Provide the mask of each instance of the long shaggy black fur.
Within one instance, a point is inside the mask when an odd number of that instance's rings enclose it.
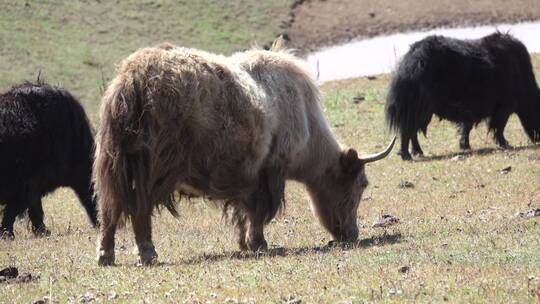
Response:
[[[40,198],[62,186],[71,187],[77,194],[88,215],[93,226],[97,224],[95,203],[91,175],[94,141],[89,122],[81,105],[70,93],[63,89],[50,86],[38,80],[36,83],[27,82],[14,87],[0,97],[0,205],[4,205],[2,209],[3,217],[0,229],[0,233],[5,236],[13,237],[13,224],[16,217],[28,210],[34,233],[38,234],[49,233],[43,222],[43,211]]]
[[[483,120],[487,120],[489,129],[493,134],[498,145],[505,148],[509,145],[502,134],[509,117],[513,113],[517,113],[528,137],[534,142],[540,142],[540,92],[535,79],[529,54],[526,48],[520,41],[508,34],[497,32],[488,36],[475,40],[461,40],[438,36],[431,36],[415,43],[403,58],[393,76],[390,86],[385,108],[387,125],[401,135],[401,148],[399,153],[405,161],[412,158],[407,148],[412,141],[412,154],[423,154],[416,135],[420,131],[426,134],[428,125],[433,115],[457,123],[460,131],[460,148],[470,150],[469,133],[472,127]]]

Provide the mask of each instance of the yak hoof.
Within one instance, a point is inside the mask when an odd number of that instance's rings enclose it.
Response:
[[[48,229],[43,225],[37,228],[33,228],[32,230],[33,234],[37,237],[47,237],[51,235],[51,231]]]
[[[461,144],[460,142],[459,148],[464,151],[470,151],[471,149],[471,148],[470,144]]]
[[[4,228],[0,228],[0,239],[9,240],[13,240],[15,239],[15,235],[14,235],[13,231]]]
[[[509,144],[507,143],[509,142],[504,142],[506,143],[499,143],[500,148],[505,150],[508,149],[512,149],[513,147]]]
[[[423,151],[417,151],[413,150],[412,153],[412,155],[416,156],[423,157],[424,155]]]
[[[268,249],[268,245],[265,239],[263,238],[259,239],[247,240],[247,249],[254,252],[261,251],[265,251]]]
[[[98,253],[98,265],[101,266],[110,266],[114,265],[115,261],[115,258],[114,251],[110,251],[108,252],[104,250],[100,250]]]
[[[154,248],[153,247],[151,248],[145,248],[144,250],[140,250],[139,253],[139,259],[137,265],[138,266],[149,266],[156,265],[158,261],[158,256]]]
[[[401,156],[402,160],[407,161],[411,161],[412,159],[412,158],[411,154],[407,151],[408,152],[399,151],[397,154]]]
[[[244,238],[240,238],[238,242],[240,250],[243,251],[248,251],[249,249],[247,244]]]

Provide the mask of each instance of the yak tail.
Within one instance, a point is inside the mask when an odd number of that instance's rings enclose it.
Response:
[[[146,99],[144,90],[145,84],[137,82],[137,78],[133,76],[129,82],[119,74],[111,83],[104,95],[100,112],[100,126],[96,138],[96,148],[93,173],[98,204],[101,218],[108,215],[111,219],[113,215],[127,217],[151,213],[156,203],[153,196],[151,157],[153,119],[148,110],[145,110]],[[161,201],[173,215],[178,216],[171,198]]]
[[[385,121],[388,128],[400,134],[411,136],[421,130],[425,136],[427,132],[427,127],[431,119],[433,113],[431,107],[426,97],[422,95],[422,90],[420,81],[413,79],[409,79],[406,75],[401,75],[398,69],[391,82],[388,93],[385,106]]]

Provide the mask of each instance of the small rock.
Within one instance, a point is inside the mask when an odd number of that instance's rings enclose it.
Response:
[[[414,188],[414,184],[412,182],[406,181],[401,181],[398,186],[398,187],[402,189],[407,188]]]
[[[530,211],[522,212],[518,213],[518,216],[525,219],[529,218],[536,217],[540,216],[540,208],[535,208],[537,209],[528,210]]]
[[[374,228],[379,228],[388,227],[396,224],[399,223],[399,219],[398,218],[391,215],[385,214],[387,215],[382,215],[382,217],[374,222],[372,226]]]
[[[513,167],[510,166],[506,167],[500,170],[500,173],[503,174],[509,174],[507,173],[511,172],[512,168]]]
[[[465,159],[465,156],[461,154],[457,155],[451,158],[451,161],[460,161]]]
[[[0,271],[0,277],[4,277],[5,280],[10,279],[16,278],[18,275],[18,269],[15,267],[8,267],[1,270]]]
[[[83,295],[79,297],[79,303],[89,303],[95,300],[96,298],[95,294],[91,293],[92,292],[88,292]]]
[[[302,302],[302,300],[297,298],[294,298],[290,299],[285,303],[290,304],[301,304]]]
[[[376,13],[372,12],[370,12],[369,15],[370,18],[372,18],[376,17]]]
[[[28,273],[21,273],[16,279],[17,282],[20,283],[28,283],[36,280],[40,277],[38,276],[32,276],[32,274]]]
[[[401,273],[408,273],[410,270],[410,266],[403,266],[401,267],[397,270]]]
[[[365,100],[365,96],[361,94],[358,95],[354,97],[353,96],[353,101],[355,104],[359,104],[363,101]]]
[[[402,293],[403,292],[399,289],[395,288],[390,288],[389,292],[387,293],[391,296],[398,295]]]
[[[118,294],[114,291],[113,291],[109,293],[108,300],[113,300],[118,298]]]

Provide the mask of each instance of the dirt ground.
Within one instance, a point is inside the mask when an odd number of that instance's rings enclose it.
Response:
[[[388,0],[298,0],[293,3],[292,11],[283,27],[291,40],[290,45],[304,52],[321,47],[351,40],[360,37],[368,37],[383,34],[422,29],[429,29],[443,26],[449,27],[535,20],[540,20],[540,0],[412,0],[406,1]]]

